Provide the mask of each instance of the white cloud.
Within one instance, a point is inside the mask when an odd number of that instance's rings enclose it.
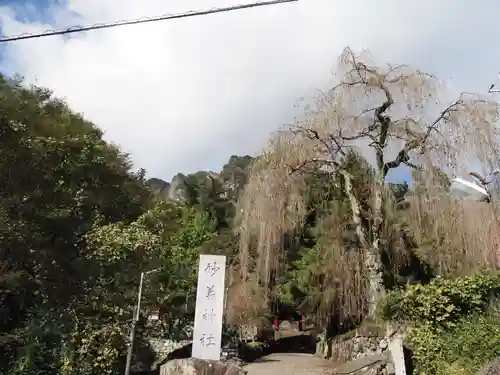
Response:
[[[490,44],[489,37],[497,30],[493,20],[500,9],[500,4],[489,0],[477,3],[447,0],[398,1],[394,0],[359,0],[355,2],[339,0],[303,0],[295,3],[220,14],[74,34],[71,38],[51,37],[15,42],[8,45],[4,62],[31,81],[52,88],[58,96],[65,97],[73,108],[104,129],[107,138],[121,145],[124,151],[131,152],[136,165],[147,169],[150,175],[169,178],[178,171],[190,172],[202,169],[219,169],[231,154],[253,153],[263,145],[268,133],[294,116],[293,106],[299,97],[308,96],[316,89],[329,83],[331,67],[344,46],[349,45],[357,49],[368,48],[381,60],[416,64],[453,78],[457,89],[485,89],[500,69],[500,47]],[[21,8],[0,7],[0,19],[3,34],[8,35],[70,26],[74,24],[89,24],[231,5],[243,2],[232,0],[140,0],[70,0],[61,5],[55,5],[45,10],[43,19],[52,19],[51,25],[18,20]]]

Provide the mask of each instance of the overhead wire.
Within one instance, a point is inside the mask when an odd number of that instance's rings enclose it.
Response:
[[[39,33],[25,33],[14,36],[0,36],[0,43],[4,43],[22,40],[38,38],[59,35],[63,35],[94,30],[112,28],[122,26],[156,22],[168,20],[207,15],[226,12],[246,9],[267,6],[276,5],[286,3],[297,2],[300,0],[274,0],[270,1],[264,1],[221,8],[213,8],[205,10],[193,11],[189,11],[184,13],[172,14],[166,14],[155,17],[144,17],[137,19],[127,20],[123,20],[111,23],[100,23],[84,26],[74,26],[69,28],[56,30],[54,29],[49,30]]]

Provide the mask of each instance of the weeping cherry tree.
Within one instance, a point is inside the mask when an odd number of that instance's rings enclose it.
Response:
[[[260,285],[268,286],[284,266],[285,237],[301,229],[306,212],[305,195],[305,176],[314,169],[331,173],[333,183],[334,176],[340,176],[350,207],[351,220],[354,225],[366,283],[365,296],[365,313],[367,318],[374,319],[377,305],[384,293],[381,237],[386,219],[384,206],[390,195],[384,193],[386,180],[390,171],[403,166],[421,170],[439,169],[448,173],[461,173],[467,160],[482,164],[491,162],[492,155],[497,155],[498,131],[495,126],[499,110],[497,102],[482,96],[464,93],[452,102],[446,102],[447,94],[437,78],[407,65],[376,65],[366,52],[357,54],[347,47],[338,61],[335,77],[338,83],[330,90],[319,94],[312,105],[307,107],[303,118],[272,135],[269,144],[253,167],[248,184],[239,202],[237,231],[240,237],[240,264],[244,281],[257,275]],[[370,192],[370,220],[364,220],[359,200],[354,191],[352,174],[343,168],[341,160],[351,148],[360,151],[374,167],[376,173]]]

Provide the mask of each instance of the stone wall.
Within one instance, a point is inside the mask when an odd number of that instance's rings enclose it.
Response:
[[[325,341],[319,341],[317,348],[317,354],[325,358],[330,359],[336,363],[340,364],[360,358],[376,354],[385,354],[388,349],[388,341],[384,336],[385,331],[376,326],[365,326],[342,335],[336,336]]]
[[[152,348],[155,352],[157,354],[157,358],[165,358],[172,352],[185,346],[190,344],[192,341],[185,340],[181,341],[176,341],[164,339],[154,339],[152,338],[148,340]]]
[[[160,375],[183,375],[187,374],[196,375],[246,375],[247,371],[233,362],[229,363],[225,363],[218,361],[208,361],[192,358],[187,359],[178,359],[170,361],[160,367]]]
[[[384,354],[388,347],[388,343],[385,338],[356,335],[348,340],[338,339],[332,340],[330,345],[331,349],[331,360],[338,362],[344,362],[376,354]]]

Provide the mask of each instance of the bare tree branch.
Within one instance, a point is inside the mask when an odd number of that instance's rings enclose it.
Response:
[[[412,137],[412,139],[408,140],[402,149],[398,153],[394,160],[387,162],[383,165],[383,175],[386,176],[390,169],[396,168],[403,164],[413,167],[417,167],[410,163],[410,157],[409,153],[415,149],[420,148],[420,153],[424,155],[426,147],[426,143],[433,132],[441,134],[438,129],[439,123],[444,120],[446,121],[448,114],[454,110],[463,103],[462,100],[457,100],[440,113],[440,114],[431,124],[427,126],[425,133],[421,135],[416,134],[407,127],[405,129],[408,135]],[[406,118],[407,121],[415,121],[412,119]]]
[[[486,178],[487,177],[484,177],[478,173],[476,172],[470,172],[469,174],[474,177],[484,186],[488,184],[489,183]]]

